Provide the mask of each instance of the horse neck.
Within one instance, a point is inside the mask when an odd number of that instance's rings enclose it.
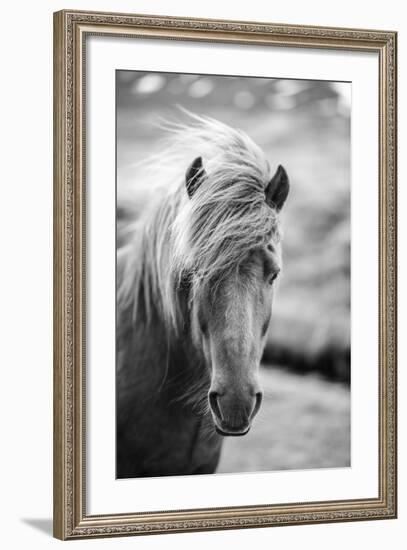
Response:
[[[169,208],[166,197],[162,198],[143,227],[144,251],[142,258],[143,285],[140,285],[138,301],[141,312],[140,322],[147,333],[153,333],[160,346],[166,345],[172,362],[184,366],[186,362],[193,362],[198,368],[204,368],[202,355],[195,345],[191,334],[188,304],[188,290],[179,287],[176,283],[179,279],[178,275],[169,271],[172,250],[171,243],[167,242],[170,227],[176,214],[176,207]]]
[[[160,391],[161,399],[171,402],[178,402],[181,395],[184,403],[188,397],[193,404],[193,393],[198,396],[200,401],[206,395],[209,384],[208,372],[201,352],[194,344],[191,336],[187,319],[181,331],[176,331],[165,322],[159,304],[150,304],[151,309],[148,316],[145,315],[145,306],[140,302],[140,315],[134,329],[134,338],[136,342],[135,357],[142,357],[146,365],[139,370],[148,369],[150,374],[148,383],[149,387]],[[203,387],[205,392],[200,392]]]

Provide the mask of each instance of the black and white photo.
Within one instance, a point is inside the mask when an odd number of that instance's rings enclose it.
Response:
[[[351,83],[327,81],[128,71],[116,71],[116,218],[117,222],[116,309],[116,476],[120,478],[332,468],[351,467],[350,366],[350,129]]]

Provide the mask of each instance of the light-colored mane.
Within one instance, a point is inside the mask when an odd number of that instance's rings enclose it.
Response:
[[[139,301],[142,296],[148,317],[155,306],[171,328],[177,330],[181,321],[177,289],[185,275],[189,276],[192,286],[191,298],[196,300],[205,285],[220,278],[236,268],[252,249],[279,238],[279,228],[276,213],[265,202],[265,188],[271,177],[269,165],[262,150],[242,131],[230,127],[214,119],[188,114],[189,121],[185,124],[166,124],[164,128],[167,134],[157,154],[149,158],[138,166],[138,180],[154,190],[154,199],[134,225],[132,239],[118,254],[118,309],[131,305],[136,316]],[[187,195],[185,176],[190,163],[198,156],[202,157],[205,174],[203,181],[191,199]]]

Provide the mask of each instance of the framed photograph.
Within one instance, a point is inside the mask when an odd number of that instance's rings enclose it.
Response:
[[[66,10],[54,16],[54,536],[64,539],[396,518],[396,33],[391,31],[329,28]]]

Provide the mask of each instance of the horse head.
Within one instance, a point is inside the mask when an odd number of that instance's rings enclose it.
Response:
[[[190,311],[190,323],[194,341],[201,351],[210,377],[208,400],[211,415],[216,431],[222,435],[242,435],[247,434],[262,402],[262,390],[259,378],[259,367],[265,344],[270,321],[275,283],[281,269],[281,249],[278,225],[278,215],[287,197],[289,188],[288,177],[283,167],[279,166],[276,173],[259,187],[259,183],[235,170],[232,180],[228,182],[223,176],[221,190],[210,182],[214,179],[206,171],[201,157],[197,157],[188,169],[186,175],[186,189],[195,222],[199,212],[200,220],[193,225],[191,240],[199,250],[189,267],[189,276],[191,280]]]

